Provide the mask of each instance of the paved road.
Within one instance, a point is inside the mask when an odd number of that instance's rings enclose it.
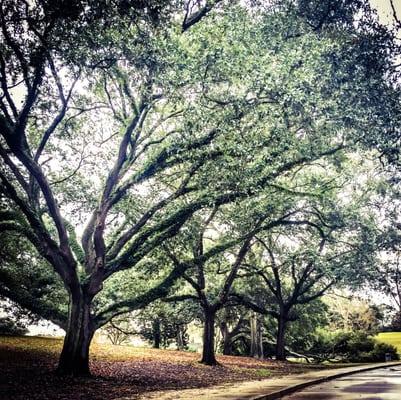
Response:
[[[356,400],[360,399],[367,400],[401,400],[401,365],[396,367],[386,368],[355,374],[307,388],[301,391],[282,398],[288,400]]]

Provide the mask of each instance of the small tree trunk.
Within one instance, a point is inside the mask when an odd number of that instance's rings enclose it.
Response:
[[[223,355],[230,355],[232,354],[231,349],[231,337],[226,321],[222,321],[220,325],[220,328],[223,340]]]
[[[250,336],[251,340],[250,349],[250,356],[256,358],[263,358],[264,354],[263,353],[263,345],[262,328],[260,320],[256,313],[252,313],[250,320]]]
[[[276,352],[276,359],[279,360],[284,361],[286,360],[285,343],[285,336],[286,324],[287,322],[285,317],[281,315],[278,319],[278,329],[277,333]]]
[[[180,350],[184,350],[185,348],[185,341],[184,337],[185,333],[185,329],[183,326],[179,325],[176,326],[177,332],[176,337],[177,349]]]
[[[81,295],[75,297],[71,296],[68,326],[64,340],[63,348],[60,356],[57,371],[61,375],[84,376],[90,376],[89,361],[89,350],[91,341],[95,331],[90,313],[91,300],[87,300]]]
[[[160,348],[161,340],[161,332],[160,321],[161,320],[157,319],[153,322],[152,331],[153,329],[153,348],[159,349]]]
[[[216,311],[210,308],[204,308],[204,313],[205,319],[203,335],[203,350],[201,362],[206,365],[216,365],[217,363],[215,356],[214,341],[214,337],[215,313]]]

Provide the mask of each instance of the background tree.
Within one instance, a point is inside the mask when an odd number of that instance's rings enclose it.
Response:
[[[376,221],[372,231],[372,235],[375,247],[376,261],[372,266],[367,277],[367,281],[370,289],[381,293],[385,293],[389,298],[389,302],[396,314],[401,313],[401,284],[400,247],[401,240],[399,219],[400,211],[399,194],[400,196],[400,187],[398,167],[388,164],[380,169],[376,168],[378,171],[376,184],[371,192],[371,200],[370,205],[372,210],[376,215]]]
[[[322,330],[327,329],[327,325],[328,321],[327,317],[328,307],[324,302],[325,296],[305,304],[296,306],[294,310],[297,316],[296,320],[287,325],[286,340],[286,353],[291,356],[300,357],[304,357],[308,363],[311,359],[310,348],[314,345],[319,334]]]
[[[167,248],[167,253],[177,267],[181,265],[186,265],[186,273],[182,276],[193,288],[194,294],[183,295],[182,299],[188,299],[197,301],[203,312],[204,327],[203,332],[203,349],[201,362],[207,365],[213,365],[217,364],[215,357],[215,325],[216,313],[223,308],[229,297],[231,287],[236,277],[237,272],[248,250],[250,242],[252,238],[252,233],[245,234],[243,239],[230,239],[233,233],[229,232],[229,238],[219,238],[223,245],[215,245],[210,248],[205,242],[205,232],[215,216],[217,209],[214,209],[205,221],[200,221],[194,224],[185,241],[187,242],[187,248],[181,249],[181,254],[178,254],[170,248]],[[241,242],[233,255],[233,260],[229,261],[227,256],[224,252],[225,248],[229,247],[224,242],[232,246],[237,242]],[[211,275],[215,281],[217,277],[219,282],[208,283]],[[214,257],[206,257],[211,254],[213,255],[218,254],[218,258]],[[185,253],[190,254],[189,260],[185,258]],[[219,250],[217,253],[215,249]]]
[[[216,208],[204,219],[192,220],[187,229],[177,236],[170,245],[166,245],[166,252],[176,267],[182,266],[186,271],[182,276],[192,287],[194,293],[179,295],[171,299],[185,299],[194,300],[198,302],[203,311],[204,325],[202,362],[208,365],[213,365],[217,363],[215,357],[215,321],[217,312],[223,309],[229,300],[231,288],[254,240],[254,236],[259,232],[268,231],[280,225],[301,225],[309,222],[302,218],[303,215],[300,210],[290,208],[291,200],[276,204],[278,196],[274,196],[269,202],[260,200],[257,206],[249,207],[248,201],[242,212],[240,206],[228,207],[224,210]],[[260,333],[256,336],[261,338],[260,329],[256,330]],[[230,229],[224,229],[225,225]],[[256,334],[253,329],[252,333]]]
[[[338,213],[334,224],[322,214],[316,214],[315,210],[311,215],[315,219],[305,220],[305,227],[293,226],[263,235],[258,235],[256,243],[250,256],[244,266],[245,271],[258,277],[259,281],[260,291],[253,291],[253,295],[249,297],[240,293],[233,293],[236,298],[256,311],[266,315],[272,315],[277,321],[276,352],[276,359],[282,360],[286,359],[285,340],[287,323],[298,319],[297,309],[321,297],[335,284],[340,285],[348,280],[347,275],[343,272],[355,265],[355,260],[360,261],[358,241],[362,240],[359,233],[356,237],[354,233],[346,232],[341,228],[342,224]],[[347,241],[346,236],[353,237],[353,243]],[[272,296],[275,301],[269,302]],[[300,226],[303,221],[298,221]]]
[[[366,300],[359,298],[356,296],[350,296],[347,298],[340,297],[335,295],[335,294],[326,300],[329,305],[328,316],[329,324],[329,329],[335,330],[356,331],[362,331],[368,334],[376,334],[381,327],[381,314],[378,307]]]
[[[240,345],[238,344],[244,337],[247,333],[248,329],[247,325],[248,323],[247,318],[248,314],[246,309],[239,307],[234,307],[227,304],[217,315],[217,324],[221,333],[221,342],[220,347],[223,355],[242,354],[244,353],[244,349],[240,349]]]
[[[154,303],[142,310],[136,315],[135,320],[138,325],[138,330],[141,337],[152,343],[154,348],[167,347],[174,342],[178,350],[187,350],[189,337],[187,330],[189,324],[199,319],[200,311],[197,305],[191,302],[159,302]]]

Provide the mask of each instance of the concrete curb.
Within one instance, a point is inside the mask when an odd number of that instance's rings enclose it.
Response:
[[[311,386],[350,375],[382,368],[388,368],[401,365],[401,361],[399,362],[385,363],[377,364],[373,366],[363,367],[349,371],[344,371],[340,373],[327,376],[319,378],[313,379],[290,386],[270,393],[252,398],[252,400],[273,400],[282,398],[284,396],[288,395],[305,388]]]

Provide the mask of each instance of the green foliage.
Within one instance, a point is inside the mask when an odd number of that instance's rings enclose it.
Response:
[[[400,331],[401,329],[401,312],[397,312],[392,319],[391,324],[390,326],[392,330],[396,331]]]
[[[309,303],[295,307],[295,312],[297,316],[297,320],[288,324],[286,340],[290,349],[301,353],[313,343],[316,337],[316,332],[326,326],[327,320],[327,306],[323,303],[321,299],[319,299]]]
[[[355,153],[373,145],[389,154],[399,127],[399,96],[397,80],[391,64],[398,51],[393,33],[379,24],[369,8],[360,1],[283,1],[245,6],[242,2],[152,1],[108,1],[36,2],[2,1],[0,129],[0,239],[6,244],[0,248],[0,293],[34,312],[68,328],[67,342],[79,352],[76,340],[92,337],[93,332],[114,317],[138,309],[167,296],[184,275],[189,283],[198,272],[201,301],[222,307],[240,266],[232,263],[232,250],[247,247],[257,227],[268,232],[281,267],[280,301],[267,311],[276,316],[280,307],[302,305],[319,297],[333,284],[356,283],[373,257],[370,216],[361,215],[354,191],[345,183],[353,179]],[[202,225],[213,211],[218,212],[208,240],[199,241]],[[266,280],[277,279],[261,251],[256,267],[267,267]],[[286,320],[296,320],[303,311],[287,309]],[[166,329],[166,343],[172,338],[171,328]],[[290,237],[297,244],[286,246]],[[325,252],[319,245],[324,236]],[[265,289],[264,305],[269,304]]]
[[[7,317],[3,317],[5,318],[0,318],[0,335],[20,336],[24,335],[29,332],[26,326],[22,321],[13,319],[14,318]]]
[[[354,332],[339,333],[336,339],[337,343],[336,345],[336,351],[344,354],[344,358],[354,362],[370,358],[369,357],[369,354],[374,350],[375,342],[373,338],[368,336],[365,332],[358,331]]]
[[[101,329],[113,345],[121,345],[129,343],[131,336],[137,334],[135,328],[133,327],[131,315],[125,314],[126,315],[121,315],[114,318],[101,328]]]
[[[134,318],[135,323],[137,326],[137,333],[155,347],[167,347],[174,342],[179,350],[187,349],[189,336],[188,338],[187,330],[188,324],[199,318],[200,313],[198,305],[192,302],[172,303],[166,303],[156,302],[140,311]]]
[[[261,378],[267,378],[271,376],[272,374],[272,373],[269,369],[263,368],[261,368],[257,370],[257,376]]]
[[[386,343],[395,346],[398,350],[399,354],[401,354],[401,331],[396,331],[394,332],[383,332],[378,334],[375,338],[380,342]]]
[[[363,331],[370,335],[374,335],[381,329],[383,316],[380,308],[368,302],[369,301],[352,296],[348,298],[333,295],[333,297],[325,299],[326,303],[328,306],[328,326],[335,331],[339,330],[352,331]]]
[[[386,359],[387,356],[391,356],[391,360],[399,360],[400,358],[400,354],[399,354],[397,349],[394,345],[383,343],[381,343],[375,342],[374,347],[369,353],[368,356],[369,361],[381,362]]]
[[[376,339],[361,331],[350,332],[345,331],[329,332],[320,330],[314,343],[308,351],[317,361],[327,360],[331,360],[355,362],[375,362],[386,361],[385,356],[388,353],[394,361],[400,359],[396,347],[390,344],[378,342]]]
[[[0,232],[0,281],[3,283],[0,286],[0,296],[4,297],[12,301],[13,305],[8,308],[7,312],[21,320],[28,317],[33,320],[41,317],[50,320],[61,327],[65,328],[67,320],[68,297],[60,279],[52,273],[47,262],[42,259],[30,242],[26,240],[23,236],[13,233],[5,232]]]

